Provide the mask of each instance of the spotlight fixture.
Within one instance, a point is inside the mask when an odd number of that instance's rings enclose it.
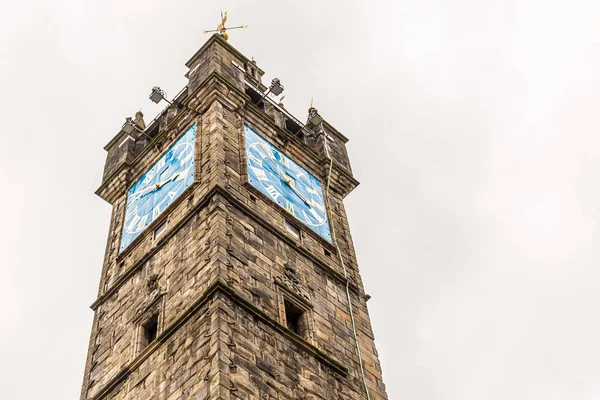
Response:
[[[124,131],[128,136],[130,138],[135,141],[139,138],[139,136],[143,136],[148,139],[151,140],[152,138],[150,137],[134,123],[131,117],[127,117],[125,122],[122,127],[122,131]],[[137,137],[133,134],[138,133],[140,133]]]
[[[178,94],[173,101],[168,101],[166,92],[159,87],[155,85],[152,89],[151,93],[149,97],[150,100],[157,104],[163,100],[167,102],[170,106],[174,105],[179,108],[182,107],[199,115],[203,115],[202,114],[177,100],[179,96]]]
[[[296,135],[304,134],[303,130],[307,129],[306,135],[315,139],[319,137],[323,133],[323,129],[319,129],[315,134],[314,129],[319,127],[324,120],[323,117],[321,117],[316,108],[312,107],[309,108],[307,121],[296,133]]]
[[[283,86],[278,78],[274,78],[273,80],[272,78],[271,84],[268,89],[257,103],[258,104],[270,93],[272,93],[278,96],[284,91],[284,87]]]
[[[152,88],[152,91],[149,97],[151,101],[152,101],[157,104],[162,100],[164,100],[171,105],[174,104],[166,98],[166,92],[159,87],[157,86],[156,86]]]
[[[309,125],[315,127],[319,126],[324,120],[318,113],[317,109],[312,107],[309,109],[309,113],[306,126],[307,125]]]
[[[270,90],[271,92],[277,96],[278,96],[283,92],[284,88],[279,79],[278,78],[274,78],[271,83]]]

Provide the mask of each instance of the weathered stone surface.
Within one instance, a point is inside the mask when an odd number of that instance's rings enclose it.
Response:
[[[343,202],[343,198],[355,185],[345,147],[346,138],[326,123],[334,163],[328,199],[329,216],[336,229],[343,265],[336,248],[305,228],[299,241],[285,230],[286,213],[248,185],[246,181],[243,124],[251,126],[325,183],[329,166],[321,138],[305,144],[286,131],[273,108],[267,114],[253,104],[244,92],[244,79],[258,86],[263,71],[218,37],[212,37],[188,63],[190,84],[185,104],[165,122],[156,138],[133,158],[116,153],[110,155],[99,194],[114,205],[97,301],[92,305],[95,313],[83,383],[81,399],[152,399],[169,400],[192,399],[366,399],[346,295],[348,284],[371,399],[387,399]],[[123,252],[118,253],[128,187],[193,123],[197,123],[195,183],[163,213],[168,223],[166,232],[154,240],[156,220]],[[287,328],[284,299],[302,312],[298,334]],[[146,345],[143,325],[157,315],[157,339]]]

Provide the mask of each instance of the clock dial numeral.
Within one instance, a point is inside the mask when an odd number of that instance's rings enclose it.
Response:
[[[127,212],[125,217],[125,221],[128,221],[133,215],[137,214],[138,210],[138,209],[137,205],[133,210]]]
[[[309,211],[312,216],[317,220],[317,224],[320,225],[324,223],[325,222],[323,217],[321,217],[312,207]]]
[[[309,209],[309,213],[307,214],[305,210],[302,210],[303,216],[307,224],[314,226],[318,226],[321,225],[325,222],[324,218],[319,215],[313,208]],[[312,221],[316,220],[316,222]],[[310,214],[311,216],[307,215]]]
[[[160,209],[160,205],[156,205],[158,206],[155,206],[152,212],[152,218],[153,220],[157,218],[159,215],[161,211]]]
[[[156,171],[159,171],[165,166],[166,162],[166,157],[164,156],[162,157],[157,162],[155,168]]]
[[[191,171],[191,167],[188,167],[188,168],[178,173],[174,178],[174,180],[185,180],[185,179]]]
[[[284,156],[280,155],[280,163],[285,166],[285,167],[290,168],[290,160]]]
[[[295,215],[295,209],[294,204],[286,200],[286,204],[285,207],[287,211],[294,215]]]
[[[261,149],[267,154],[263,154],[257,147],[257,151],[262,158],[268,157],[272,159],[274,158],[273,151],[273,149],[269,146],[268,146],[263,143],[259,143],[259,148],[263,148]]]
[[[266,187],[266,189],[269,195],[275,200],[277,200],[277,198],[281,196],[281,195],[273,185],[269,185],[271,186]]]
[[[262,167],[262,160],[263,159],[259,158],[252,153],[249,153],[248,158],[258,165]]]
[[[307,192],[311,194],[318,195],[320,194],[317,191],[310,187],[306,187]]]
[[[168,193],[168,195],[171,201],[177,196],[177,192],[173,191],[172,191]]]
[[[138,223],[140,219],[139,215],[135,214],[127,224],[126,230],[131,233],[133,233],[135,229],[136,224]]]
[[[309,216],[307,214],[305,210],[302,210],[302,212],[304,219],[306,223],[311,224],[311,220]]]
[[[310,204],[312,207],[316,207],[318,209],[323,213],[325,212],[325,207],[314,199],[315,198],[311,198],[310,200]]]
[[[193,156],[193,149],[191,145],[187,144],[185,145],[184,145],[182,150],[177,154],[176,158],[180,160],[180,165],[185,165]]]
[[[140,185],[142,187],[144,187],[148,185],[153,181],[154,177],[154,176],[150,170],[146,175],[144,179]]]
[[[146,214],[139,220],[135,228],[136,233],[138,231],[139,231],[143,230],[147,224],[146,223],[148,219],[148,214]]]
[[[254,174],[259,180],[260,181],[269,181],[269,179],[266,174],[264,170],[250,166],[251,169]]]
[[[146,222],[148,218],[147,214],[140,217],[140,216],[136,214],[131,219],[127,224],[126,230],[130,233],[135,233],[140,231],[144,229],[146,225]]]

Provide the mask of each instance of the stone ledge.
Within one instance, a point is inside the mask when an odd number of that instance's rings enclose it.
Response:
[[[138,270],[164,246],[169,240],[171,238],[197,213],[209,204],[210,200],[217,190],[212,190],[191,209],[184,218],[183,218],[171,229],[163,235],[152,249],[151,249],[120,276],[110,288],[109,288],[92,303],[90,308],[95,311],[105,300],[111,296]],[[131,249],[137,245],[136,240],[130,244],[130,247],[129,251],[125,251],[119,255],[118,260],[122,259],[123,255],[126,255]],[[185,196],[180,196],[177,201],[183,201]],[[193,185],[185,191],[195,186]]]
[[[344,285],[349,281],[343,275],[311,254],[306,248],[300,246],[283,232],[278,230],[265,221],[255,212],[238,200],[233,197],[222,187],[217,185],[206,194],[176,225],[159,240],[159,242],[131,267],[122,274],[110,288],[101,295],[91,304],[90,308],[95,311],[105,300],[111,296],[138,270],[161,248],[199,211],[207,205],[208,205],[213,196],[220,194],[231,204],[242,211],[260,225],[301,254],[311,260],[328,274]],[[360,295],[360,290],[358,286],[352,282],[349,282],[349,287],[356,295]],[[180,200],[184,197],[180,195]],[[134,246],[133,242],[130,246]]]
[[[323,269],[329,275],[337,280],[345,286],[348,280],[342,273],[337,271],[316,257],[308,250],[303,246],[298,245],[298,243],[282,232],[274,228],[271,224],[266,222],[254,211],[237,199],[232,197],[228,193],[224,193],[224,197],[233,205],[242,211],[252,219],[274,235],[279,239],[283,241],[291,247]],[[333,245],[328,243],[324,239],[319,238],[317,234],[310,232],[311,236],[315,238],[321,243],[326,243],[328,248],[334,253],[337,254],[337,250]],[[350,281],[349,284],[350,289],[358,295],[360,291],[359,287],[354,283]],[[252,194],[264,195],[257,190],[248,185],[247,188],[252,189]]]
[[[125,366],[99,390],[97,394],[88,400],[100,400],[106,396],[120,383],[128,378],[147,359],[170,337],[210,300],[220,293],[225,295],[256,318],[281,334],[335,372],[345,377],[348,375],[348,368],[282,325],[254,306],[240,295],[232,288],[218,278],[213,284],[171,324],[163,330],[153,343],[144,349],[141,353]]]

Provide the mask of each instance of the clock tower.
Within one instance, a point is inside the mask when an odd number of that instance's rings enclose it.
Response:
[[[363,290],[343,200],[358,184],[351,169],[345,145],[348,139],[311,108],[306,123],[298,120],[266,93],[283,87],[275,79],[268,88],[262,82],[263,70],[230,45],[220,34],[214,34],[187,63],[189,83],[147,127],[139,115],[127,122],[106,146],[107,158],[101,185],[96,193],[112,205],[111,221],[97,300],[92,305],[94,317],[81,394],[81,400],[144,400],[267,399],[344,400],[387,399],[367,308],[368,297]]]

